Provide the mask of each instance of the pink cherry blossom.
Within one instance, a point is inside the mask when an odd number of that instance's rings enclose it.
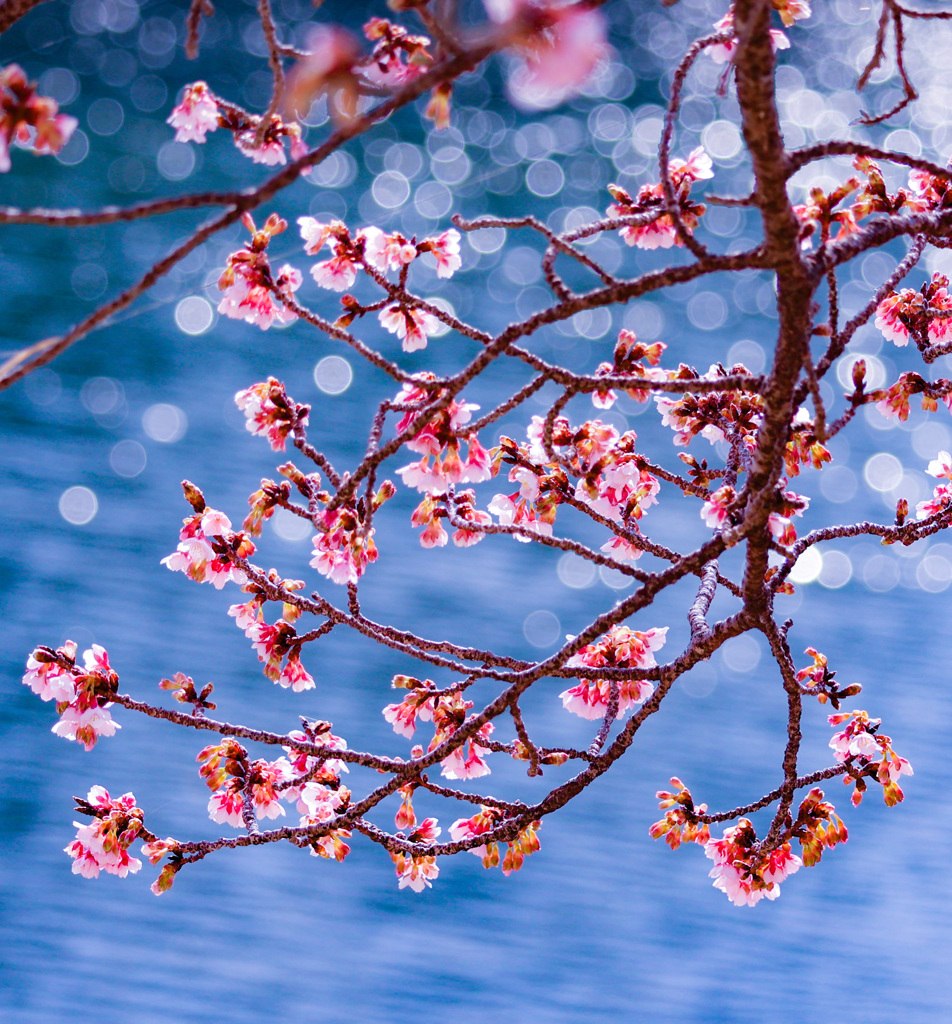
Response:
[[[710,872],[714,887],[723,891],[735,905],[754,906],[763,898],[774,900],[780,895],[779,884],[802,866],[802,860],[791,853],[789,842],[763,856],[757,852],[753,830],[749,821],[743,817],[736,826],[727,828],[721,839],[710,839],[704,846],[706,856],[714,861],[714,866]]]
[[[611,697],[611,683],[605,680],[580,683],[564,691],[559,695],[565,709],[587,720],[599,719],[604,717],[610,705]],[[655,687],[648,681],[639,681],[622,681],[618,683],[619,699],[618,704],[618,715],[623,714],[636,705],[644,702],[652,693]]]
[[[305,669],[300,660],[299,650],[292,650],[284,667],[276,681],[280,685],[285,688],[291,688],[293,692],[301,692],[315,687],[315,682],[313,678]]]
[[[303,826],[322,824],[328,821],[341,809],[343,802],[342,797],[348,790],[333,789],[320,782],[312,780],[300,787],[297,803],[297,808],[302,816],[300,823]]]
[[[626,562],[632,562],[641,557],[643,549],[625,539],[619,536],[614,536],[612,539],[601,545],[600,550],[608,554],[617,561]]]
[[[245,428],[254,435],[266,437],[274,451],[284,451],[286,440],[292,429],[295,421],[303,427],[307,427],[309,407],[291,402],[284,390],[284,385],[270,376],[265,382],[258,383],[235,394],[235,402],[246,418]]]
[[[314,265],[311,269],[312,277],[320,287],[339,292],[345,291],[353,285],[356,279],[357,265],[353,256],[345,255],[336,255],[330,259]]]
[[[76,697],[76,684],[71,672],[58,663],[38,660],[37,656],[40,652],[36,650],[28,657],[27,671],[23,677],[23,683],[28,686],[44,701],[70,702]],[[70,658],[75,658],[77,646],[73,641],[67,641],[60,650]]]
[[[917,503],[916,508],[917,518],[922,519],[946,510],[952,506],[952,485],[946,484],[941,484],[934,488],[933,497]]]
[[[487,747],[483,746],[474,739],[467,741],[441,761],[441,773],[445,778],[455,780],[480,778],[491,773],[491,769],[484,758],[489,752]],[[488,741],[493,728],[492,723],[487,723],[477,731],[477,737]]]
[[[72,135],[78,123],[74,116],[58,113],[58,105],[52,98],[41,96],[36,92],[36,83],[29,82],[20,65],[11,64],[0,69],[0,174],[9,171],[11,167],[9,147],[15,141],[24,146],[31,145],[36,155],[46,155],[60,152]]]
[[[373,539],[374,529],[364,531],[358,518],[352,510],[340,508],[320,514],[320,531],[315,537],[313,542],[315,557],[310,561],[310,565],[336,583],[344,585],[357,582],[365,571],[368,564],[375,561],[378,556],[376,545]]]
[[[654,628],[645,632],[635,631],[618,623],[598,640],[584,646],[566,662],[566,666],[651,668],[657,665],[653,654],[664,645],[668,628]],[[589,720],[604,717],[610,704],[612,684],[607,680],[585,680],[559,694],[564,707],[573,713]],[[618,682],[619,714],[650,697],[654,687],[648,680],[623,680]]]
[[[544,536],[551,536],[553,529],[551,524],[539,519],[535,509],[523,499],[520,500],[518,492],[510,496],[499,494],[495,495],[488,506],[488,511],[497,517],[501,526],[516,526],[526,531]],[[514,539],[523,543],[529,543],[531,538],[517,534],[513,534]]]
[[[382,326],[402,340],[403,350],[409,352],[421,350],[427,347],[428,336],[436,332],[440,326],[439,319],[419,307],[410,307],[398,303],[381,309],[378,318]]]
[[[250,157],[254,162],[270,166],[277,166],[286,164],[287,160],[283,144],[279,139],[273,139],[266,141],[259,145],[256,144],[256,128],[252,128],[234,135],[235,146],[246,156]]]
[[[64,850],[74,860],[72,871],[88,878],[97,878],[101,870],[124,877],[141,869],[141,861],[129,855],[128,850],[142,827],[143,812],[136,806],[133,794],[127,793],[115,800],[111,799],[108,792],[101,786],[94,786],[87,795],[87,801],[97,812],[97,817],[89,825],[73,822],[77,829],[77,837]]]
[[[112,737],[121,726],[113,720],[106,706],[95,706],[82,710],[71,704],[62,714],[60,720],[52,729],[53,733],[64,738],[82,743],[86,751],[90,751],[101,736]]]
[[[401,889],[409,887],[413,891],[419,893],[432,886],[432,882],[439,874],[439,867],[432,856],[396,853],[391,855],[394,860],[399,883],[397,887]]]
[[[382,273],[392,270],[399,270],[417,258],[417,247],[398,232],[387,234],[377,227],[369,227],[357,233],[364,239],[364,259]]]
[[[729,506],[737,495],[733,487],[726,485],[715,491],[702,507],[701,512],[701,518],[707,526],[713,529],[720,529],[726,524]]]
[[[931,461],[928,466],[926,471],[931,475],[938,478],[945,478],[952,481],[952,457],[947,451],[940,451],[936,459]]]
[[[223,295],[218,307],[218,312],[230,318],[241,320],[267,330],[275,322],[286,324],[295,321],[297,317],[273,292],[263,280],[257,280],[253,273],[243,273],[239,271],[235,274],[233,283],[223,289]],[[302,276],[298,270],[287,264],[279,269],[276,286],[288,296],[300,287]]]
[[[219,126],[218,105],[204,81],[198,81],[186,87],[182,100],[173,110],[166,123],[176,129],[175,142],[205,143],[207,133],[217,130]]]
[[[331,241],[335,228],[344,226],[339,222],[333,222],[329,224],[325,224],[309,216],[302,216],[297,219],[301,235],[305,242],[305,252],[309,255],[316,255],[323,246]]]
[[[226,553],[217,554],[201,527],[205,516],[215,529],[223,529],[222,524],[229,521],[225,515],[212,509],[206,509],[201,513],[197,513],[184,521],[176,551],[162,560],[160,564],[166,565],[171,571],[181,571],[197,582],[210,582],[217,589],[221,589],[229,581],[241,584],[246,580],[245,573],[230,561],[230,557]],[[254,553],[254,544],[244,536],[229,533],[224,539],[231,541],[237,536],[241,538],[238,549],[245,558]]]

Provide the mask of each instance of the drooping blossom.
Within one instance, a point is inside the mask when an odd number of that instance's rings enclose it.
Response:
[[[494,22],[506,25],[514,51],[523,59],[509,78],[509,92],[515,103],[529,110],[556,106],[574,95],[608,57],[610,51],[606,41],[606,22],[599,11],[580,4],[557,5],[546,0],[484,0],[487,13]]]
[[[72,872],[87,878],[97,878],[101,870],[124,877],[141,869],[141,861],[129,855],[129,848],[140,832],[143,822],[143,811],[136,806],[134,794],[128,793],[114,800],[102,786],[94,786],[88,792],[86,801],[79,801],[96,814],[91,824],[73,823],[77,828],[77,836],[64,850],[73,860]]]
[[[934,344],[939,344],[952,336],[952,296],[948,291],[948,278],[936,272],[930,281],[918,291],[909,288],[894,292],[882,300],[876,308],[875,326],[882,332],[884,337],[902,348],[908,343],[910,336]]]
[[[275,323],[287,324],[296,320],[298,316],[275,296],[273,290],[264,283],[257,283],[253,275],[237,272],[231,285],[227,285],[218,307],[218,312],[233,319],[239,319],[265,330]],[[295,268],[286,264],[279,268],[274,284],[278,291],[290,297],[302,284],[302,274]]]
[[[420,252],[428,252],[435,259],[438,278],[449,278],[462,266],[462,260],[460,254],[460,233],[454,229],[448,229],[437,236],[426,238],[418,247]]]
[[[351,507],[340,507],[336,509],[323,511],[318,518],[319,530],[313,541],[314,555],[309,564],[333,582],[343,585],[357,583],[369,564],[377,560],[378,554],[373,529],[365,530],[358,511]]]
[[[892,739],[879,731],[881,719],[872,719],[864,710],[830,715],[828,720],[831,726],[846,725],[843,729],[835,734],[829,744],[837,761],[857,766],[859,773],[847,775],[844,780],[847,784],[854,782],[855,788],[852,798],[854,805],[860,803],[865,787],[863,776],[871,773],[883,787],[885,803],[890,806],[902,801],[904,794],[898,783],[900,776],[914,774],[908,760],[896,754],[892,747]]]
[[[294,772],[288,759],[282,756],[271,762],[261,759],[250,761],[243,746],[233,739],[227,738],[220,743],[203,748],[196,758],[202,764],[199,773],[213,793],[208,802],[209,817],[215,822],[240,828],[245,827],[245,799],[249,791],[251,796],[251,811],[256,819],[273,819],[287,813],[279,801],[290,798],[280,785],[293,780]]]
[[[160,564],[166,565],[170,570],[183,572],[191,579],[197,582],[209,582],[217,589],[222,589],[227,582],[245,583],[246,574],[233,562],[233,558],[248,558],[255,550],[254,543],[242,533],[235,533],[230,530],[230,522],[224,514],[215,510],[206,508],[184,519],[176,551],[162,559]],[[221,532],[207,534],[204,528],[206,517],[212,529]]]
[[[735,905],[755,906],[763,897],[773,901],[780,896],[779,884],[802,867],[803,861],[791,852],[788,842],[765,854],[760,853],[751,823],[742,817],[736,826],[727,828],[720,839],[711,839],[704,846],[706,856],[715,861],[710,873],[714,887],[724,892]]]
[[[392,684],[393,688],[410,690],[408,694],[400,703],[386,706],[383,711],[385,719],[399,735],[411,738],[415,732],[418,720],[425,722],[432,721],[436,698],[429,692],[437,688],[432,680],[420,680],[404,675],[398,675],[393,678]]]
[[[219,126],[219,111],[218,104],[204,81],[198,81],[186,87],[182,100],[173,110],[166,122],[176,130],[175,141],[204,143],[208,133],[217,130]]]
[[[109,708],[113,705],[110,698],[118,689],[118,676],[110,666],[107,652],[99,644],[84,652],[82,668],[76,664],[77,644],[67,640],[60,648],[37,647],[30,655],[23,681],[44,701],[55,701],[60,720],[51,728],[54,734],[83,744],[86,751],[90,751],[101,736],[112,737],[120,726],[112,718]]]
[[[541,518],[533,505],[520,498],[518,492],[509,496],[501,494],[495,495],[488,505],[488,511],[497,517],[501,526],[514,526],[528,532],[544,536],[551,536],[553,530],[552,523]],[[523,543],[529,543],[531,538],[515,532],[513,538]]]
[[[426,381],[433,379],[431,374],[423,374],[404,384],[394,401],[397,406],[408,406],[396,426],[398,434],[419,427],[414,436],[406,442],[406,448],[424,457],[398,470],[405,484],[425,493],[444,492],[450,485],[465,482],[476,483],[491,478],[492,467],[489,453],[481,444],[475,434],[466,435],[463,429],[479,405],[452,400],[436,413],[427,415],[422,410],[423,406],[445,396],[420,386]],[[465,438],[467,449],[465,460],[461,454],[461,444]],[[425,515],[422,505],[415,515]],[[426,421],[419,428],[422,417]]]
[[[386,88],[398,88],[424,73],[433,60],[428,48],[431,41],[427,36],[411,35],[407,30],[385,18],[373,17],[362,27],[366,37],[375,43],[371,60],[360,68],[362,75],[376,86]]]
[[[295,426],[307,427],[310,406],[296,404],[287,396],[284,384],[270,376],[265,382],[258,383],[235,394],[235,402],[246,418],[245,428],[252,434],[265,437],[274,451],[285,451],[285,441]]]
[[[285,324],[295,321],[296,315],[287,305],[302,282],[302,274],[295,268],[285,263],[275,274],[272,270],[266,251],[272,238],[287,229],[287,222],[273,213],[269,216],[263,228],[257,229],[251,217],[246,213],[241,220],[252,236],[248,244],[228,257],[225,268],[218,280],[218,286],[223,295],[217,310],[223,315],[253,324],[264,330],[269,328],[276,322]]]
[[[388,234],[375,227],[369,227],[361,231],[364,241],[364,259],[382,273],[399,270],[413,262],[418,257],[417,246],[408,240],[398,232]]]
[[[736,496],[736,490],[731,485],[724,485],[712,493],[710,498],[703,505],[701,511],[701,518],[707,526],[713,529],[720,529],[726,524],[729,508]]]
[[[28,656],[27,671],[23,677],[23,683],[28,686],[44,701],[71,702],[75,696],[76,688],[73,674],[57,660],[46,660],[48,656],[43,650],[37,649]],[[74,660],[78,647],[73,641],[67,641],[56,653],[64,655],[67,660]]]
[[[378,315],[381,325],[401,340],[403,350],[409,352],[425,349],[429,337],[440,329],[440,321],[432,314],[418,307],[409,307],[402,303],[396,303],[382,309]]]
[[[439,867],[434,857],[427,855],[406,854],[401,852],[390,853],[395,865],[398,881],[398,889],[409,888],[413,891],[419,893],[432,886],[432,882],[439,874]]]
[[[109,737],[114,736],[120,725],[113,720],[107,706],[94,706],[81,710],[71,703],[62,713],[59,721],[51,728],[54,734],[66,739],[82,743],[86,751],[90,751],[101,736]]]

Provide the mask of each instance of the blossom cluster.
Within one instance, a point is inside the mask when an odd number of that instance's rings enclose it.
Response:
[[[902,801],[904,794],[898,783],[900,776],[913,774],[913,770],[908,761],[893,751],[891,738],[879,732],[881,719],[872,719],[864,710],[829,715],[830,726],[846,725],[844,729],[836,733],[829,743],[836,760],[847,764],[848,772],[844,779],[845,784],[855,784],[851,800],[854,805],[859,805],[866,788],[864,776],[874,777],[882,786],[886,805],[891,806]]]
[[[204,506],[204,499],[200,499],[200,505],[191,516],[184,518],[176,551],[160,561],[171,570],[182,572],[196,582],[210,582],[217,589],[222,589],[227,582],[244,583],[247,574],[235,564],[235,559],[246,559],[255,552],[254,543],[241,532],[233,531],[228,517],[222,512]]]
[[[73,860],[72,871],[87,878],[97,878],[101,870],[122,877],[139,872],[141,861],[129,855],[129,848],[139,835],[143,824],[143,812],[136,804],[134,795],[129,792],[114,800],[102,786],[93,786],[88,793],[84,809],[95,815],[94,821],[87,825],[76,822],[77,836],[64,850]]]
[[[605,635],[594,642],[584,646],[566,662],[567,667],[648,669],[657,665],[654,655],[665,643],[669,627],[651,629],[645,632],[633,630],[624,625],[619,624],[611,627]],[[580,717],[591,720],[603,718],[614,704],[616,715],[625,713],[632,707],[645,701],[653,691],[652,683],[644,679],[621,680],[587,679],[559,694],[565,708]]]
[[[272,238],[287,229],[287,222],[274,214],[270,215],[261,230],[257,229],[250,215],[246,213],[241,221],[253,237],[246,246],[229,255],[225,268],[219,278],[218,286],[223,295],[218,307],[219,313],[257,326],[266,331],[273,323],[286,324],[293,322],[298,316],[287,305],[302,282],[302,274],[289,264],[282,265],[274,275],[266,251]]]
[[[803,866],[813,866],[821,860],[823,850],[848,840],[847,830],[820,789],[812,788],[801,804],[795,821],[789,823],[776,841],[758,841],[752,823],[746,818],[739,818],[737,824],[726,829],[720,838],[711,839],[706,804],[695,805],[690,790],[677,778],[671,778],[672,791],[658,791],[657,796],[666,816],[650,827],[649,833],[654,839],[663,836],[673,851],[686,841],[703,846],[706,856],[715,863],[709,874],[714,880],[714,887],[724,892],[735,905],[754,906],[762,899],[775,900],[780,894],[779,884]],[[792,853],[791,843],[794,838],[801,844],[802,858]]]
[[[429,494],[445,492],[450,486],[464,482],[477,483],[489,479],[492,474],[490,454],[480,443],[475,433],[462,430],[469,422],[478,405],[450,399],[445,391],[424,387],[425,383],[435,380],[432,374],[424,373],[405,383],[394,399],[394,407],[404,411],[395,428],[398,434],[413,430],[413,435],[406,443],[407,449],[423,457],[397,470],[405,485]],[[435,404],[443,406],[433,413],[426,412],[426,407]],[[461,456],[461,443],[464,439],[467,447],[466,458]]]
[[[310,410],[309,406],[297,404],[288,398],[283,384],[270,376],[265,382],[260,382],[238,392],[235,396],[235,403],[245,416],[247,430],[254,435],[265,437],[274,451],[284,451],[286,440],[296,427],[306,427]]]
[[[479,812],[468,818],[457,819],[450,827],[450,836],[455,841],[470,840],[481,836],[495,828],[504,821],[505,816],[503,812],[493,807],[481,805]],[[507,843],[507,851],[502,859],[501,870],[507,876],[521,868],[525,858],[541,848],[537,833],[541,823],[535,821],[519,832],[514,840]],[[499,844],[494,840],[470,848],[470,852],[481,859],[484,867],[490,869],[500,865]]]
[[[343,292],[354,285],[359,270],[363,270],[380,284],[386,285],[385,275],[391,271],[399,271],[402,285],[409,265],[424,254],[432,257],[439,277],[450,278],[461,265],[459,232],[452,228],[424,240],[408,239],[398,231],[388,233],[375,226],[360,229],[354,233],[341,221],[321,222],[310,216],[297,218],[307,255],[317,255],[325,245],[332,251],[332,256],[313,265],[310,272],[316,284],[325,289]],[[353,296],[345,295],[342,300],[346,312],[337,321],[338,326],[348,326],[356,316],[362,316],[369,308],[378,309],[379,323],[401,341],[403,350],[409,352],[424,349],[430,336],[440,330],[440,321],[434,313],[404,296],[363,308]]]
[[[634,222],[621,228],[619,234],[628,245],[646,249],[664,249],[683,245],[674,220],[668,210],[662,183],[643,185],[634,198],[624,188],[616,184],[609,185],[608,189],[614,201],[606,210],[608,217],[638,217]],[[674,195],[676,208],[682,224],[686,230],[693,231],[706,210],[705,206],[690,200],[690,189],[695,182],[713,177],[712,162],[703,147],[696,147],[686,160],[672,159],[669,165],[669,176]]]
[[[295,806],[300,815],[300,827],[324,826],[346,807],[350,800],[350,792],[341,782],[340,775],[348,769],[338,758],[317,756],[292,746],[284,746],[287,755],[271,761],[260,759],[251,760],[245,748],[234,739],[226,738],[221,743],[207,746],[196,757],[202,766],[199,772],[212,793],[207,807],[212,821],[246,829],[251,821],[284,817],[286,812],[283,802]],[[330,751],[344,749],[346,745],[343,739],[333,734],[330,723],[303,721],[304,729],[291,732],[290,737],[303,743],[324,747]],[[310,837],[308,842],[314,855],[343,860],[349,850],[345,840],[351,833],[345,829],[332,829]]]
[[[76,665],[77,644],[68,640],[56,650],[46,647],[38,647],[29,656],[23,682],[44,701],[54,701],[60,718],[52,730],[56,735],[80,742],[88,752],[101,736],[112,737],[120,726],[112,718],[109,709],[112,705],[110,698],[118,688],[118,676],[110,666],[107,651],[95,644],[83,653],[83,667]]]
[[[410,692],[400,703],[387,705],[383,710],[383,715],[397,733],[409,738],[414,735],[418,721],[432,723],[435,731],[427,749],[432,751],[451,738],[466,720],[466,712],[474,706],[472,702],[464,699],[458,689],[438,691],[433,680],[421,680],[403,675],[393,677],[392,686],[397,689],[406,689]],[[490,774],[490,769],[485,759],[489,752],[488,745],[494,727],[492,722],[486,722],[441,761],[442,776],[449,779],[472,779]]]
[[[263,128],[259,116],[249,114],[237,107],[215,96],[204,81],[198,81],[186,86],[181,101],[173,109],[166,122],[176,130],[174,141],[204,143],[208,134],[215,131],[220,127],[232,133],[235,145],[240,152],[255,162],[271,166],[285,164],[287,160],[283,141],[289,141],[291,158],[296,160],[308,152],[300,125],[293,121],[285,122],[276,114],[271,114]]]

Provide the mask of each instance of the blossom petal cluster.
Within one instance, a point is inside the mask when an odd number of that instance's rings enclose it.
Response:
[[[128,849],[138,836],[143,824],[143,812],[137,807],[134,795],[129,792],[114,800],[102,786],[94,786],[89,790],[85,803],[95,815],[94,821],[87,825],[76,822],[77,836],[64,850],[73,859],[72,872],[87,878],[96,878],[102,871],[122,877],[138,872],[142,861],[129,855]]]
[[[633,630],[623,624],[617,624],[598,640],[584,646],[566,662],[567,667],[648,669],[658,665],[653,654],[665,644],[668,627],[654,628],[644,632]],[[580,717],[591,720],[604,718],[613,702],[617,702],[616,714],[623,714],[636,705],[644,702],[653,692],[653,685],[646,679],[621,680],[587,679],[559,694],[565,708]]]
[[[247,113],[242,109],[215,96],[204,81],[197,81],[185,87],[181,101],[174,107],[166,123],[176,129],[175,142],[204,143],[208,134],[221,128],[231,132],[237,149],[256,163],[272,166],[287,164],[284,141],[289,141],[292,160],[307,154],[300,125],[293,121],[286,122],[276,114],[271,114],[263,127],[261,118]]]
[[[643,185],[634,198],[627,190],[616,184],[609,185],[608,189],[614,200],[606,212],[612,218],[637,217],[635,222],[622,227],[619,232],[626,244],[644,249],[665,249],[683,244],[671,215],[666,212],[667,204],[662,183]],[[686,160],[672,159],[669,164],[669,175],[679,216],[686,230],[693,231],[707,208],[690,200],[690,189],[695,182],[713,177],[712,161],[702,146],[691,152]]]
[[[288,264],[283,265],[273,273],[266,251],[272,238],[287,229],[286,221],[274,214],[270,215],[262,229],[258,230],[250,216],[245,214],[242,221],[253,237],[246,246],[229,255],[225,269],[219,278],[218,286],[223,295],[218,307],[220,314],[255,325],[265,331],[275,324],[289,324],[298,318],[287,304],[303,281],[300,271]]]
[[[736,906],[754,906],[762,899],[774,900],[780,896],[779,884],[802,867],[803,861],[791,852],[790,843],[784,843],[768,852],[762,854],[749,819],[741,818],[736,826],[727,828],[720,839],[711,839],[704,846],[705,854],[715,863],[710,872],[714,887],[724,892]]]
[[[384,717],[398,734],[412,737],[419,722],[432,722],[435,731],[427,750],[432,751],[452,737],[466,719],[466,712],[474,706],[472,702],[464,699],[458,690],[437,691],[432,680],[421,680],[399,674],[393,678],[392,687],[410,691],[400,704],[391,704],[383,709]],[[489,752],[488,745],[494,727],[492,722],[486,722],[441,761],[442,776],[449,779],[471,779],[491,774],[486,758]]]
[[[875,324],[886,339],[901,347],[906,346],[911,336],[915,341],[931,344],[938,344],[952,337],[952,295],[948,292],[949,279],[936,272],[930,281],[917,290],[906,288],[886,296],[877,306]]]
[[[304,427],[308,424],[309,406],[297,404],[288,398],[284,385],[271,376],[264,382],[258,383],[236,393],[235,402],[246,418],[245,428],[254,435],[265,437],[274,451],[284,451],[287,438],[297,426]]]
[[[204,507],[184,520],[176,551],[160,561],[171,570],[183,572],[191,579],[197,582],[209,582],[217,589],[222,589],[229,581],[241,584],[246,581],[246,574],[234,562],[234,558],[248,558],[255,550],[254,543],[242,533],[232,531],[230,519],[218,510]]]
[[[893,751],[891,738],[878,731],[882,720],[871,718],[864,710],[830,715],[829,722],[831,726],[845,725],[843,729],[835,734],[829,744],[837,761],[846,763],[851,770],[844,779],[845,784],[856,783],[851,800],[855,805],[859,804],[866,787],[863,776],[872,776],[882,785],[886,804],[892,806],[902,801],[904,796],[898,780],[903,775],[913,775],[913,770],[909,762]]]
[[[112,705],[110,697],[118,688],[118,676],[110,666],[107,651],[95,644],[83,653],[83,667],[76,664],[77,644],[68,640],[57,650],[40,646],[29,655],[23,682],[44,701],[54,701],[60,718],[51,730],[58,736],[80,742],[88,752],[101,736],[112,737],[120,726],[112,719],[109,709]]]

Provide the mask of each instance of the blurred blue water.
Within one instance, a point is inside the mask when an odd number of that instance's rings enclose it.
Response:
[[[381,717],[393,673],[415,668],[392,652],[335,632],[307,661],[319,687],[301,696],[273,688],[225,611],[235,595],[197,586],[157,564],[174,546],[184,507],[177,482],[188,476],[237,521],[261,475],[275,475],[267,446],[245,433],[232,394],[272,372],[314,408],[312,438],[343,468],[360,458],[374,403],[393,389],[354,361],[354,385],[336,397],[317,390],[312,369],[322,356],[347,352],[297,325],[267,334],[221,319],[199,336],[182,331],[178,302],[210,290],[238,231],[210,243],[138,305],[31,379],[1,395],[0,685],[3,689],[0,794],[0,1020],[19,1024],[130,1018],[141,1024],[202,1019],[382,1022],[438,1014],[469,1024],[493,1014],[598,1024],[631,1015],[666,1022],[781,1022],[792,1014],[842,1024],[899,1016],[909,1022],[941,1019],[947,1005],[949,840],[942,827],[951,703],[938,665],[949,645],[948,592],[919,586],[915,560],[887,550],[885,569],[868,545],[844,546],[855,576],[838,589],[811,582],[791,600],[793,650],[812,644],[828,653],[842,680],[864,682],[863,701],[917,769],[902,806],[887,812],[871,791],[860,810],[844,810],[851,841],[786,883],[779,903],[738,910],[713,890],[699,849],[672,852],[647,837],[656,791],[675,772],[715,808],[737,805],[776,785],[784,696],[765,655],[719,656],[677,688],[626,759],[541,830],[542,850],[508,881],[465,855],[445,861],[435,888],[419,896],[398,891],[389,861],[362,841],[342,866],[284,848],[223,853],[189,869],[161,900],[149,894],[150,868],[134,879],[86,881],[70,874],[71,799],[95,784],[134,793],[159,835],[216,836],[193,760],[202,740],[120,713],[121,733],[89,754],[49,735],[54,715],[19,683],[27,653],[39,642],[105,645],[128,693],[155,700],[158,680],[177,671],[215,682],[220,717],[286,730],[299,714],[330,719],[355,748],[406,752]],[[623,32],[625,5],[609,5],[622,60],[592,94],[553,114],[515,116],[500,99],[497,70],[459,90],[467,166],[448,171],[457,135],[428,150],[415,113],[393,120],[317,185],[297,184],[274,205],[289,220],[307,211],[422,232],[446,225],[449,212],[533,210],[560,227],[572,206],[604,207],[609,179],[634,187],[647,177],[660,65],[718,14],[684,0],[673,22],[652,10]],[[173,3],[109,4],[45,5],[4,41],[3,61],[20,60],[31,75],[61,69],[45,83],[81,121],[90,152],[73,166],[14,153],[15,169],[0,182],[0,202],[99,205],[262,177],[222,139],[176,149],[163,122],[178,87],[196,74],[166,43],[182,14]],[[541,608],[574,633],[618,595],[599,579],[580,590],[562,584],[554,556],[500,538],[472,551],[423,551],[405,528],[413,497],[401,494],[377,525],[382,558],[367,576],[364,610],[398,625],[530,656],[521,623]],[[202,213],[124,227],[61,232],[32,227],[3,233],[3,351],[54,333],[130,281],[203,217]],[[607,356],[619,326],[668,341],[674,357],[706,363],[747,338],[746,360],[771,343],[770,282],[749,277],[682,289],[669,301],[636,304],[602,325],[583,322],[539,336],[538,351],[588,371]],[[527,237],[494,254],[464,249],[466,271],[451,282],[424,285],[482,327],[496,329],[546,302]],[[861,479],[867,458],[887,450],[920,473],[944,436],[916,413],[902,430],[865,422],[835,452],[860,478],[850,517],[890,518],[885,501]],[[238,4],[211,20],[207,74],[212,87],[261,105],[251,6]],[[585,729],[560,710],[556,682],[526,705],[530,723],[554,743],[584,742]],[[317,587],[307,545],[269,533],[260,560]],[[652,512],[655,536],[672,543],[701,533],[695,509],[669,503]],[[365,198],[389,160],[409,177],[413,198],[390,211]],[[472,343],[447,336],[404,365],[446,371],[473,355]],[[669,652],[687,639],[683,590],[664,597],[639,626],[671,625]],[[803,769],[827,765],[829,729],[819,706],[807,708]],[[70,525],[58,511],[62,493],[77,485],[96,493],[99,513],[84,525]],[[565,186],[553,196],[526,193],[526,163],[549,160],[564,170]],[[629,405],[630,424],[649,453],[670,458],[670,432]],[[712,117],[703,82],[685,104],[685,154]],[[183,413],[188,426],[176,441],[161,441],[148,411],[164,404]],[[655,263],[609,239],[596,251],[629,274]],[[795,485],[815,498],[812,525],[844,515],[805,475]],[[719,245],[756,237],[755,223],[724,215]],[[738,159],[723,157],[713,187],[728,193],[745,174]],[[534,792],[510,765],[493,765],[498,791]],[[475,401],[523,379],[502,367]],[[331,317],[336,299],[305,284],[306,300]],[[283,0],[280,15],[303,26],[311,5]],[[360,335],[394,355],[393,340],[368,322]],[[803,49],[785,74],[814,86]],[[292,231],[275,244],[305,269]],[[506,433],[523,429],[535,406],[506,420]],[[886,370],[909,367],[896,352],[878,352]],[[878,338],[866,332],[856,347],[876,358]],[[860,303],[860,272],[843,300]],[[847,792],[834,784],[827,794],[844,808]],[[68,19],[79,39],[57,41]],[[353,789],[373,784],[355,771]]]

